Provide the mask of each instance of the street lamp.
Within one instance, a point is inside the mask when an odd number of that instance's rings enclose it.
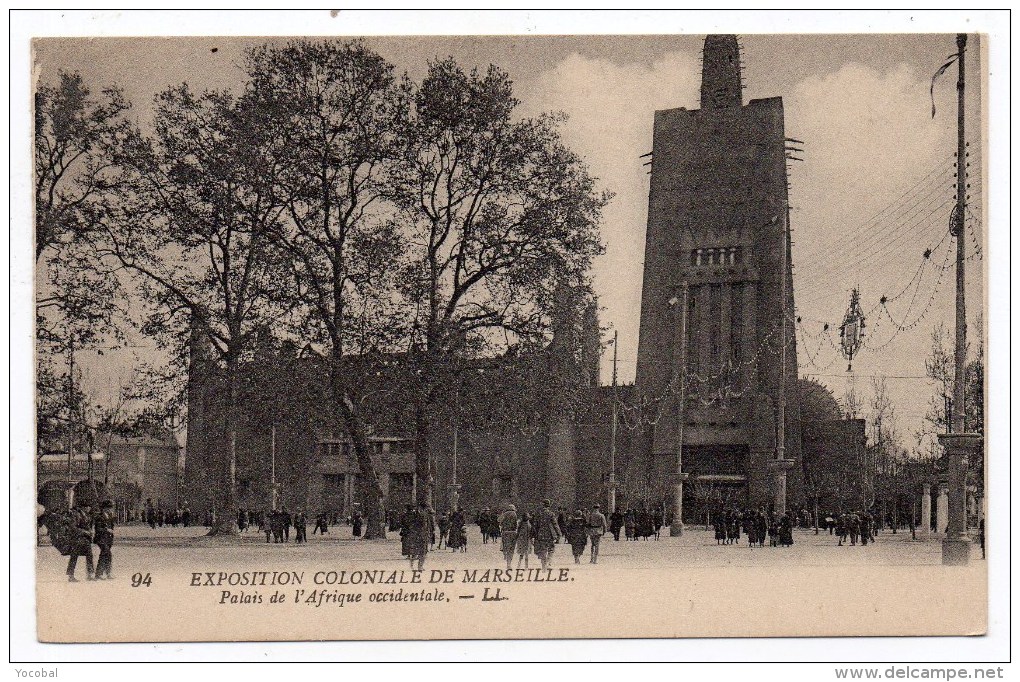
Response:
[[[683,484],[688,476],[682,469],[683,432],[685,419],[686,359],[687,319],[689,303],[689,287],[686,281],[682,284],[682,292],[680,298],[674,297],[669,300],[669,305],[674,308],[680,304],[680,323],[677,327],[675,346],[678,350],[674,355],[678,360],[674,373],[674,378],[679,381],[679,388],[676,394],[676,418],[677,422],[676,435],[676,457],[674,503],[674,514],[670,529],[670,537],[682,536],[683,530],[682,514],[683,510]]]
[[[456,376],[455,401],[455,409],[453,429],[453,436],[451,481],[448,486],[448,490],[451,512],[457,511],[459,504],[459,493],[462,487],[457,481],[459,446],[459,430],[461,414],[461,395],[463,379],[463,373],[468,369],[463,368],[454,370]],[[473,369],[480,378],[485,372],[485,367],[479,367]]]

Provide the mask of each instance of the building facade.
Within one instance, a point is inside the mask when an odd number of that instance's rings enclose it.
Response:
[[[429,431],[429,446],[434,470],[433,499],[438,510],[448,509],[455,485],[461,505],[470,510],[513,503],[537,506],[545,496],[567,507],[604,499],[604,490],[590,486],[593,478],[601,485],[607,470],[592,472],[595,448],[606,452],[599,460],[608,463],[608,403],[601,405],[602,424],[592,424],[592,398],[598,391],[600,344],[596,301],[588,290],[579,292],[567,287],[557,294],[550,343],[527,353],[460,361],[450,372],[451,384]],[[361,472],[340,416],[331,406],[328,362],[317,354],[284,342],[255,351],[242,367],[236,414],[236,487],[239,507],[262,511],[274,503],[290,510],[322,511],[347,516],[362,502]],[[356,391],[386,509],[403,509],[425,484],[415,473],[413,445],[415,435],[414,390],[405,357],[380,355],[348,357],[344,370]],[[225,457],[229,444],[224,411],[226,390],[221,369],[198,325],[192,331],[188,391],[188,427],[184,477],[184,499],[194,512],[202,514],[217,507],[225,476]],[[592,440],[593,429],[605,435],[605,441]]]
[[[649,469],[661,472],[675,471],[680,450],[683,470],[695,478],[728,487],[734,501],[755,506],[770,503],[774,488],[768,460],[776,459],[780,386],[785,384],[785,458],[796,460],[788,480],[788,499],[801,499],[799,404],[796,390],[797,360],[792,321],[793,295],[783,102],[779,97],[743,102],[739,45],[735,36],[707,36],[704,46],[700,110],[668,109],[655,114],[636,384],[647,402],[661,411],[647,429],[644,455]]]

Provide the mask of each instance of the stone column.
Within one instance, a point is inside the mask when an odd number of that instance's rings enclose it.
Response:
[[[768,466],[773,475],[774,493],[774,507],[776,514],[782,514],[786,513],[786,507],[787,471],[793,467],[795,461],[791,459],[774,459],[769,461]]]
[[[677,537],[683,535],[684,525],[682,520],[683,506],[683,497],[684,481],[688,480],[689,474],[685,472],[674,472],[674,515],[673,522],[670,527],[670,537]]]
[[[966,521],[966,479],[969,456],[983,446],[983,439],[979,434],[971,433],[939,434],[939,441],[944,448],[949,461],[949,478],[946,499],[946,537],[943,542],[942,563],[946,565],[965,565],[969,562],[970,546],[970,539],[967,535]],[[940,512],[942,507],[940,496]]]
[[[930,483],[924,483],[922,487],[921,507],[920,530],[921,536],[927,539],[931,536],[932,531],[931,520],[931,504]]]
[[[450,506],[451,512],[456,511],[459,506],[459,500],[461,485],[459,484],[449,484],[448,486]]]
[[[948,488],[944,485],[940,485],[936,508],[936,526],[935,530],[937,534],[943,534],[947,531],[949,520],[949,505]]]

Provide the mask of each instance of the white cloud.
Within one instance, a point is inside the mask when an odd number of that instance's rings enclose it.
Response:
[[[615,197],[604,213],[603,236],[608,252],[596,263],[594,275],[601,304],[606,308],[602,318],[620,331],[620,375],[623,380],[632,380],[636,360],[644,239],[647,216],[648,175],[641,155],[651,151],[654,110],[684,106],[696,108],[700,84],[700,68],[696,56],[682,52],[669,52],[651,64],[619,64],[603,59],[591,59],[572,54],[531,81],[518,85],[524,113],[533,115],[542,111],[561,110],[570,114],[562,132],[568,145],[583,156],[603,187],[615,192]]]

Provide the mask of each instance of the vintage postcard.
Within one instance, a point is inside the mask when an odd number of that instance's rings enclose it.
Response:
[[[32,44],[34,109],[36,612],[39,642],[100,642],[980,635],[988,629],[988,573],[985,557],[986,479],[1003,463],[985,454],[988,36],[980,33],[595,35],[36,38]]]

